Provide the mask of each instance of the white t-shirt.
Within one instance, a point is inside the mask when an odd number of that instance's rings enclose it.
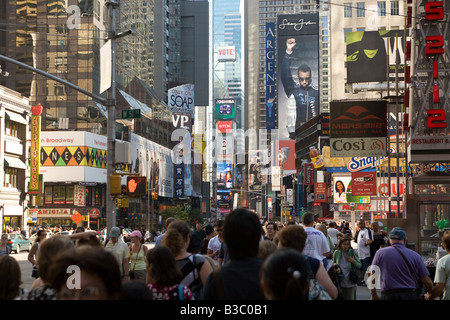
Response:
[[[221,246],[221,243],[217,235],[209,240],[208,247],[209,250],[212,250],[213,253],[220,250]],[[218,256],[214,256],[214,259],[217,263],[218,257]]]
[[[370,245],[365,246],[364,244],[369,240],[373,240],[373,234],[372,236],[368,233],[372,231],[367,228],[363,228],[365,229],[360,230],[357,237],[358,253],[360,259],[364,259],[370,257]]]
[[[328,242],[323,232],[312,227],[304,227],[307,234],[307,237],[304,250],[303,249],[303,254],[311,257],[317,259],[322,262],[325,257],[321,254],[324,253],[331,252],[329,247]]]
[[[336,245],[338,241],[337,239],[337,235],[340,234],[339,230],[338,230],[334,228],[328,228],[327,231],[328,235],[334,244],[335,245]]]

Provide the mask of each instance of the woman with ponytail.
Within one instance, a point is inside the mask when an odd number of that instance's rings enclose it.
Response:
[[[213,271],[211,266],[201,254],[192,254],[187,251],[190,241],[190,237],[191,231],[189,226],[186,222],[177,220],[170,224],[164,237],[162,244],[171,250],[179,267],[184,275],[184,279],[179,283],[186,286],[192,291],[196,300],[202,299],[202,291],[203,285],[211,272]]]
[[[309,262],[303,255],[296,250],[289,248],[282,248],[271,254],[265,261],[261,269],[260,278],[262,288],[267,299],[272,300],[308,300],[309,278]]]

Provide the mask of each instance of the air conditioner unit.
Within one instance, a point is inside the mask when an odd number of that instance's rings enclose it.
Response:
[[[58,121],[58,129],[62,130],[67,129],[69,129],[69,118],[59,118]]]
[[[131,164],[132,161],[131,156],[131,142],[119,141],[116,140],[115,147],[115,163],[126,163]]]

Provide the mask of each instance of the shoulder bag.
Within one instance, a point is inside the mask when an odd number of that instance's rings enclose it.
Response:
[[[138,256],[142,245],[140,245],[139,249],[136,256],[136,260],[135,258],[133,269],[129,271],[129,277],[130,279],[134,279],[135,277],[135,267]],[[132,249],[131,250],[132,252]]]
[[[399,248],[398,248],[394,245],[392,245],[399,253],[402,257],[407,265],[411,276],[413,280],[414,279],[416,284],[416,288],[415,288],[418,298],[418,299],[423,300],[424,298],[424,294],[426,293],[423,288],[418,286],[418,279],[409,262]]]

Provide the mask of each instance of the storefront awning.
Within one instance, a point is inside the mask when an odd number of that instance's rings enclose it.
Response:
[[[20,169],[27,169],[27,167],[20,159],[12,157],[6,156],[4,156],[4,159],[6,166],[12,167]]]
[[[6,119],[8,119],[12,121],[17,122],[21,124],[28,125],[28,122],[19,114],[6,110],[5,111]]]

